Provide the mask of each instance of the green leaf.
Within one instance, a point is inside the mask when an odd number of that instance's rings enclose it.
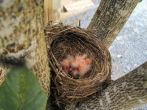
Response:
[[[16,68],[16,67],[11,70],[10,71],[7,75],[5,82],[1,85],[0,90],[0,110],[44,110],[46,109],[47,97],[40,86],[36,77],[32,72],[25,67]]]

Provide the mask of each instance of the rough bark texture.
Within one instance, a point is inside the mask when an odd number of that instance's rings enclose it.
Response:
[[[44,0],[44,21],[46,26],[49,22],[51,25],[58,24],[60,20],[60,16],[61,4],[61,0]]]
[[[47,94],[49,87],[49,72],[45,40],[43,32],[43,0],[0,0],[0,17],[1,15],[0,22],[0,55],[4,56],[10,59],[19,59],[25,57],[26,61],[34,71],[44,89]],[[89,97],[89,100],[79,103],[78,110],[126,110],[137,106],[141,104],[147,103],[147,62],[141,66],[127,75],[113,82],[104,90],[99,94],[95,94]],[[111,43],[111,39],[112,41],[114,36],[115,37],[122,27],[136,5],[138,1],[136,0],[103,0],[94,17],[91,24],[90,23],[89,29],[97,29],[97,34],[107,45]],[[9,67],[0,64],[0,85],[4,81],[6,73],[9,69]],[[66,108],[70,110],[71,105]],[[73,107],[72,110],[76,110]]]
[[[26,61],[30,68],[32,68],[39,80],[46,93],[50,92],[49,91],[49,83],[50,77],[48,64],[46,47],[44,34],[43,15],[43,1],[41,0],[0,0],[0,17],[1,15],[0,22],[0,55],[8,58],[9,59],[13,60],[14,59],[18,59],[24,57]],[[9,69],[9,67],[2,65],[0,65],[0,84],[4,81],[6,73]]]
[[[111,83],[106,89],[101,91],[101,93],[97,94],[95,94],[89,97],[88,100],[85,101],[78,104],[77,109],[73,104],[68,106],[67,106],[66,110],[132,110],[132,109],[144,104],[147,104],[147,62],[142,65],[129,73],[123,77]]]
[[[107,47],[110,47],[112,43],[128,19],[132,12],[136,6],[138,4],[139,0],[101,0],[101,2],[94,16],[91,21],[90,25],[88,26],[88,30],[89,29],[93,30],[96,35],[102,40]]]

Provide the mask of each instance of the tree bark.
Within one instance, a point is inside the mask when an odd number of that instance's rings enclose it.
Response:
[[[111,83],[106,89],[101,91],[101,93],[98,93],[91,96],[85,101],[80,103],[76,110],[132,110],[132,109],[144,104],[147,104],[147,62],[142,65],[129,73],[123,77]],[[75,106],[72,104],[68,106],[67,106],[66,110],[75,110]]]
[[[31,68],[32,68],[44,90],[48,95],[49,90],[50,80],[50,75],[48,63],[47,53],[45,40],[44,33],[43,12],[43,1],[41,0],[0,0],[0,17],[1,15],[0,22],[0,53],[1,57],[0,58],[3,56],[10,60],[24,58],[29,66]],[[5,77],[6,74],[9,69],[9,67],[4,65],[0,65],[0,84],[4,81]],[[15,62],[14,60],[13,63]]]
[[[44,26],[43,19],[43,4],[42,0],[0,0],[0,17],[1,15],[0,22],[0,55],[4,56],[12,60],[17,59],[25,58],[25,59],[28,64],[33,70],[40,82],[46,93],[50,92],[49,91],[50,76],[49,71],[47,54],[44,34],[43,31]],[[79,110],[82,110],[86,108],[90,110],[98,109],[99,110],[119,110],[124,109],[126,110],[133,107],[138,106],[136,105],[147,103],[147,62],[145,64],[133,71],[127,75],[113,82],[104,90],[100,94],[96,94],[88,98],[90,99],[79,104]],[[113,0],[103,0],[101,4],[96,13],[100,17],[94,17],[88,29],[96,29],[98,37],[100,37],[105,44],[111,44],[109,39],[116,37],[116,35],[120,30],[135,7],[138,1],[132,0],[117,0],[119,1]],[[0,85],[4,81],[6,73],[9,69],[9,67],[4,65],[0,65]]]
[[[49,25],[55,25],[53,24],[59,23],[60,19],[60,15],[61,11],[60,13],[61,9],[61,0],[44,0],[44,21],[46,25],[49,23],[51,24]]]
[[[98,38],[102,40],[106,46],[107,47],[109,48],[124,25],[128,19],[132,12],[136,6],[138,4],[139,0],[101,0],[101,2],[94,16],[91,21],[91,22],[88,27],[88,29],[93,30],[93,31],[98,37]]]

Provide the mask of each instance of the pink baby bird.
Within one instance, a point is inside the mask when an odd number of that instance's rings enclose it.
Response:
[[[76,56],[74,61],[72,62],[71,67],[76,69],[73,70],[73,76],[75,76],[79,75],[81,79],[82,78],[84,77],[84,76],[90,69],[92,61],[91,59],[87,58],[87,55],[86,54],[82,55],[78,55]]]
[[[73,56],[68,55],[67,58],[64,59],[61,63],[61,65],[63,69],[66,73],[69,73],[71,70],[71,63],[74,59]]]
[[[75,57],[71,56],[69,56],[61,62],[61,65],[63,69],[66,73],[71,74],[73,78],[77,78],[78,75],[80,78],[83,78],[84,76],[90,69],[92,61],[91,59],[87,58],[87,55],[85,54],[83,55],[76,55]]]

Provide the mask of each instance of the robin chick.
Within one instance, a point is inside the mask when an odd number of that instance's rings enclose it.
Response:
[[[75,76],[79,75],[81,79],[82,78],[85,76],[85,75],[90,69],[92,61],[91,59],[87,58],[87,55],[85,54],[83,55],[79,55],[75,56],[75,58],[73,62],[71,63],[71,67],[74,68],[76,68],[72,71],[73,75],[74,76]]]
[[[63,70],[67,73],[69,73],[71,70],[71,62],[73,62],[74,58],[73,56],[68,55],[67,58],[63,59],[63,61],[61,61],[61,65]]]
[[[75,57],[71,56],[69,56],[61,62],[62,67],[65,72],[72,75],[72,77],[76,79],[79,78],[83,78],[85,75],[90,69],[92,61],[89,57],[88,59],[86,54],[82,55],[76,55]]]

